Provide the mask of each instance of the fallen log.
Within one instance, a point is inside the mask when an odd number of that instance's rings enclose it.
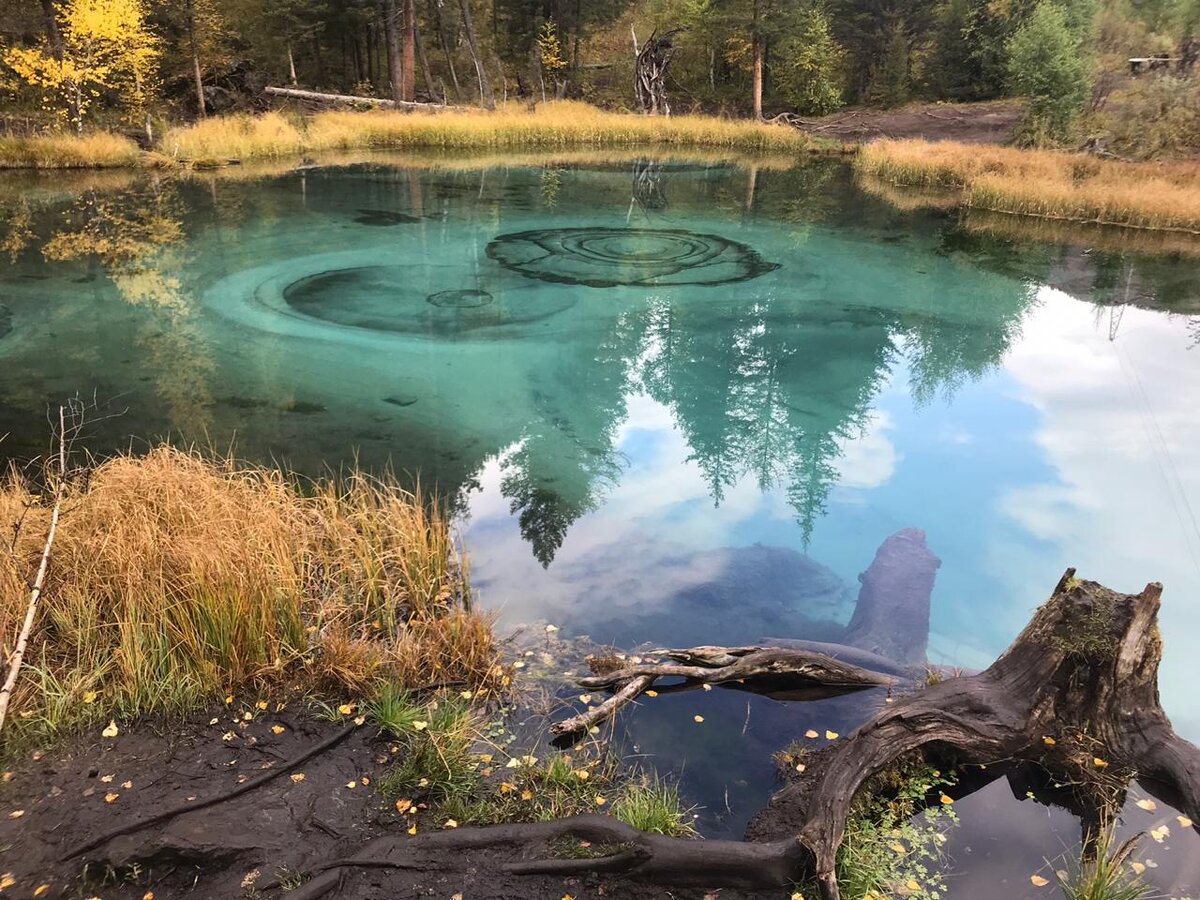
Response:
[[[503,847],[513,855],[505,870],[523,874],[604,873],[667,885],[744,888],[781,887],[815,877],[823,900],[841,900],[835,864],[855,796],[871,777],[916,754],[940,765],[977,773],[982,766],[1031,764],[1053,783],[1066,786],[1087,834],[1101,818],[1100,811],[1119,809],[1132,779],[1195,822],[1200,822],[1200,749],[1176,735],[1159,702],[1156,677],[1163,647],[1156,623],[1163,588],[1154,582],[1137,595],[1120,594],[1094,582],[1078,580],[1070,568],[1012,645],[986,670],[976,675],[948,679],[895,699],[829,752],[814,756],[796,780],[773,797],[768,811],[787,809],[796,824],[789,837],[765,842],[699,841],[645,834],[605,816],[583,816],[552,822],[463,829],[413,837],[391,836],[377,839],[355,855],[325,864],[324,874],[296,893],[297,900],[317,900],[339,883],[334,874],[358,867],[451,870],[471,865],[470,850]],[[764,648],[698,648],[670,653],[681,664],[623,666],[596,677],[614,684],[669,673],[723,678],[740,669],[747,685],[779,674],[753,660]],[[549,842],[567,835],[612,849],[608,855],[590,859],[559,859],[544,849]]]
[[[266,94],[292,99],[343,105],[368,105],[380,108],[447,109],[446,104],[408,101],[318,92],[300,89],[268,86],[263,89]]]

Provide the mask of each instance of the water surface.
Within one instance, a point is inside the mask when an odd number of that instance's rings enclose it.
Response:
[[[99,404],[88,447],[98,453],[167,436],[207,442],[316,473],[353,461],[410,472],[454,498],[479,593],[510,624],[535,623],[621,645],[755,642],[766,636],[836,641],[852,611],[860,574],[888,534],[915,526],[940,559],[927,642],[932,663],[982,668],[1009,643],[1067,566],[1124,591],[1164,581],[1162,701],[1183,735],[1200,740],[1189,648],[1200,639],[1200,462],[1199,265],[1183,253],[1157,255],[1022,240],[976,231],[949,212],[902,212],[857,188],[841,163],[735,165],[710,160],[616,161],[586,165],[402,166],[383,160],[250,177],[173,179],[143,174],[77,185],[58,177],[0,184],[6,214],[0,295],[0,455],[21,460],[47,449],[46,407],[79,392]],[[629,745],[678,773],[707,833],[736,836],[773,786],[769,754],[811,727],[848,732],[881,698],[868,695],[799,706],[717,691],[660,698],[628,718]],[[955,897],[1025,896],[1030,866],[1077,839],[1069,820],[989,789],[963,803]],[[1164,889],[1194,892],[1200,879],[1186,851],[1156,847]]]

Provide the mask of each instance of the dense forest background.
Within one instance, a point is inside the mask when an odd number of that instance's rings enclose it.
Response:
[[[571,97],[618,109],[632,108],[635,48],[653,34],[669,34],[674,55],[666,83],[674,110],[739,115],[825,115],[848,105],[897,106],[912,100],[973,101],[1020,95],[1031,99],[1023,137],[1031,142],[1078,141],[1097,128],[1141,157],[1185,149],[1200,139],[1200,93],[1192,76],[1200,30],[1200,0],[593,0],[0,0],[0,89],[10,118],[138,125],[154,116],[175,120],[255,108],[265,103],[261,89],[268,84],[406,100],[469,104]],[[1129,75],[1129,57],[1163,57],[1143,78]]]

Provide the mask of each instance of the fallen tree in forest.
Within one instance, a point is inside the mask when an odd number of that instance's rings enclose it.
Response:
[[[853,800],[869,778],[914,755],[963,774],[960,794],[1030,766],[1059,788],[1056,802],[1072,810],[1082,821],[1085,852],[1092,846],[1105,810],[1119,809],[1132,779],[1194,821],[1200,821],[1200,749],[1176,735],[1158,699],[1157,673],[1163,647],[1157,623],[1162,587],[1153,583],[1135,595],[1117,593],[1097,583],[1079,580],[1070,568],[1015,641],[987,670],[975,675],[947,679],[895,698],[842,742],[810,758],[804,772],[773,798],[764,816],[789,825],[787,836],[761,842],[698,841],[647,834],[606,816],[588,815],[541,823],[501,825],[377,839],[355,854],[326,863],[316,877],[291,895],[298,900],[315,900],[335,890],[349,869],[455,870],[470,865],[471,850],[501,850],[511,858],[501,866],[508,874],[604,874],[678,886],[772,888],[815,878],[823,900],[840,900],[835,863]],[[699,648],[672,653],[677,663],[637,666],[597,674],[617,694],[672,675],[689,682],[734,680],[741,689],[776,693],[785,685],[841,689],[881,683],[881,676],[810,651],[781,648]],[[555,858],[545,847],[564,836],[612,849],[607,855],[584,859]]]

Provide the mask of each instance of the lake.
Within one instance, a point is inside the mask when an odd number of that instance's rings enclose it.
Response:
[[[556,642],[582,636],[622,646],[754,643],[765,637],[836,641],[853,611],[859,577],[889,534],[915,527],[940,561],[925,638],[932,664],[981,669],[1006,647],[1068,566],[1124,592],[1164,582],[1162,702],[1183,736],[1200,741],[1200,707],[1189,655],[1200,639],[1200,256],[1124,234],[1069,244],[930,205],[894,204],[857,185],[846,163],[593,157],[552,160],[374,159],[173,177],[151,173],[7,177],[0,186],[0,461],[25,459],[48,450],[47,408],[76,393],[94,404],[84,446],[98,455],[170,436],[317,474],[351,464],[396,468],[452,501],[481,602],[499,611],[501,627],[557,625],[545,648],[553,662]],[[705,834],[737,837],[774,786],[770,753],[811,728],[847,733],[882,699],[868,695],[795,705],[716,690],[649,700],[624,722],[626,747],[679,775]],[[1037,897],[1027,875],[1079,837],[1070,818],[991,788],[961,802],[953,897]],[[1188,832],[1155,849],[1157,883],[1177,893],[1200,887],[1200,852]],[[1130,828],[1151,828],[1162,819],[1129,807]]]

